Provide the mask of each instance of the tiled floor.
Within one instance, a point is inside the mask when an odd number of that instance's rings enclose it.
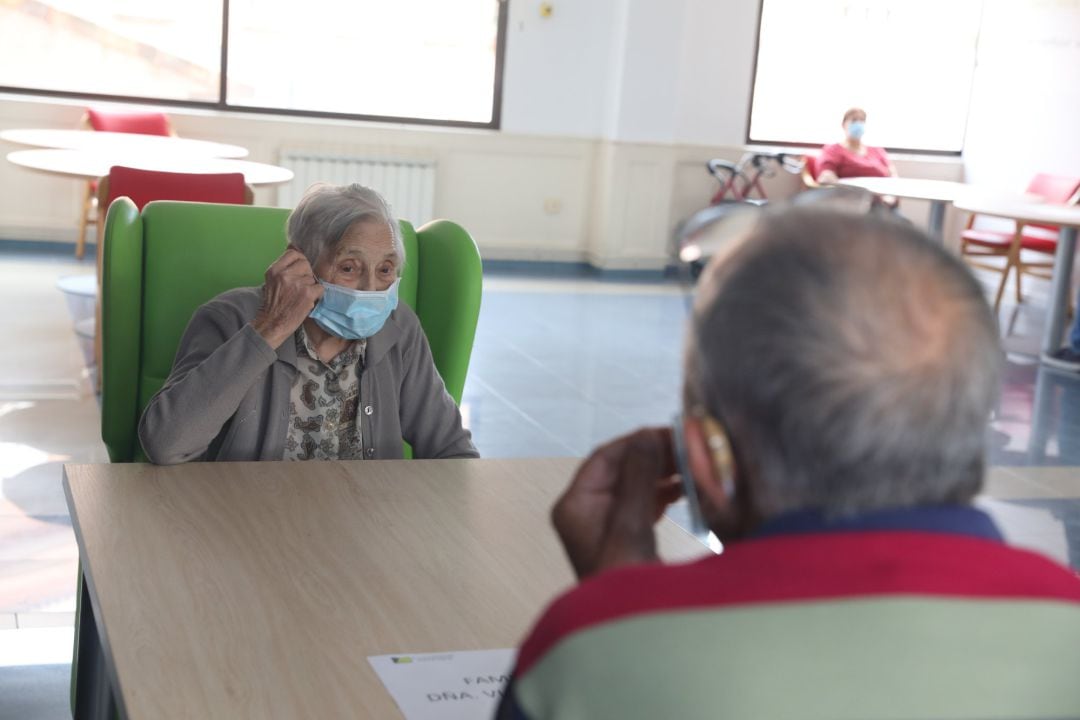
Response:
[[[0,359],[0,719],[67,718],[67,686],[73,637],[74,599],[77,550],[60,483],[61,464],[69,460],[99,462],[107,460],[99,435],[98,405],[84,369],[84,357],[72,328],[71,316],[64,297],[54,286],[59,276],[93,272],[93,264],[73,262],[66,257],[0,254],[0,306],[7,308],[0,318],[0,332],[5,340]]]
[[[98,436],[98,410],[65,300],[54,284],[61,274],[92,272],[92,266],[61,257],[0,252],[0,306],[10,309],[0,317],[0,335],[6,342],[0,361],[0,695],[20,694],[20,703],[0,703],[0,719],[12,717],[5,708],[19,708],[17,717],[59,717],[66,701],[66,674],[56,669],[69,659],[77,551],[59,481],[63,461],[100,462],[107,460]],[[682,339],[688,308],[687,289],[674,282],[618,282],[590,279],[542,279],[513,274],[489,276],[463,405],[480,452],[487,457],[578,456],[604,440],[641,425],[667,423],[678,409]],[[1001,315],[1010,359],[1002,401],[991,428],[989,494],[998,499],[983,501],[1015,543],[1033,547],[1080,567],[1080,378],[1042,370],[1031,359],[1041,329],[1044,286],[1032,281],[1030,302],[1020,309],[1006,307]],[[39,675],[11,674],[15,667],[41,666]],[[42,697],[42,683],[53,683],[49,702],[28,699]]]
[[[6,347],[0,358],[0,586],[0,627],[71,626],[74,609],[74,575],[77,564],[77,552],[59,479],[63,462],[71,460],[105,461],[106,457],[98,437],[98,407],[84,368],[83,357],[73,331],[65,296],[55,288],[56,279],[62,275],[92,272],[92,265],[74,263],[65,257],[9,255],[0,260],[0,300],[7,309],[0,324]]]
[[[602,440],[644,424],[667,423],[678,408],[681,345],[687,298],[678,285],[496,279],[488,281],[464,398],[477,444],[483,456],[500,457],[582,455]]]

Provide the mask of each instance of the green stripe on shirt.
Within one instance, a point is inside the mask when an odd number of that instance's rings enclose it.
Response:
[[[892,596],[653,614],[593,626],[564,639],[514,685],[519,704],[530,718],[729,718],[788,718],[841,720],[847,718],[1035,718],[1080,717],[1080,605],[1054,602]]]

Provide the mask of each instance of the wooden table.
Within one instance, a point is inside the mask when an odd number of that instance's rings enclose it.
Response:
[[[964,183],[944,180],[890,177],[863,177],[861,178],[845,178],[838,181],[839,184],[863,188],[878,195],[891,195],[897,197],[926,200],[930,202],[930,211],[928,223],[928,230],[935,239],[942,240],[946,205],[951,202],[967,188]]]
[[[0,132],[0,139],[13,143],[42,148],[65,149],[113,153],[160,154],[167,153],[197,157],[242,158],[248,156],[248,150],[240,146],[180,137],[84,130],[62,129],[13,129]]]
[[[1053,269],[1047,321],[1044,331],[1041,353],[1043,357],[1058,349],[1061,345],[1077,239],[1077,230],[1080,225],[1080,206],[1028,202],[1020,199],[969,192],[953,200],[956,208],[970,212],[1013,219],[1019,223],[1034,223],[1055,225],[1060,227]]]
[[[292,171],[282,167],[242,160],[194,156],[169,152],[154,153],[150,152],[66,150],[58,149],[19,150],[8,154],[7,159],[12,163],[37,171],[92,180],[107,176],[111,167],[117,165],[153,171],[187,173],[243,173],[248,185],[271,185],[289,182],[293,177]]]
[[[399,717],[395,704],[365,659],[373,655],[516,647],[546,604],[575,580],[549,521],[549,509],[579,463],[575,458],[530,460],[208,463],[166,467],[143,465],[67,465],[64,483],[94,615],[102,631],[106,668],[122,712],[131,718],[218,717]],[[688,559],[708,552],[694,539],[665,518],[659,525],[660,550],[667,559]]]

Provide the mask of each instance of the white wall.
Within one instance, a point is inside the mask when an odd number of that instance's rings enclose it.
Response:
[[[469,131],[169,110],[179,134],[249,146],[253,161],[276,162],[283,148],[425,155],[438,161],[437,214],[457,219],[474,233],[486,258],[581,260],[612,268],[661,267],[667,260],[678,144],[680,70],[688,12],[700,2],[685,0],[584,0],[556,4],[551,18],[541,18],[538,1],[510,3],[502,132]],[[40,175],[27,182],[29,172],[6,165],[0,168],[0,179],[13,190],[0,197],[0,238],[72,240],[82,184]],[[0,128],[35,126],[73,127],[83,103],[16,99],[0,102]],[[680,204],[694,209],[706,202],[711,181],[698,163],[694,163],[692,200]],[[718,154],[737,156],[738,147],[699,150],[701,159]],[[258,189],[255,201],[271,205],[277,196],[273,190]]]
[[[511,2],[508,29],[503,116],[504,132],[594,138],[633,142],[740,146],[744,143],[751,87],[758,12],[757,2],[719,2],[715,0],[571,0],[556,4],[551,18],[540,17],[538,2]]]
[[[612,74],[619,76],[613,110],[613,122],[606,137],[620,141],[672,143],[677,141],[674,132],[679,103],[678,80],[680,74],[683,15],[686,9],[686,0],[637,0],[629,3],[622,44]]]
[[[716,0],[689,0],[684,18],[684,30],[678,92],[679,107],[674,134],[678,142],[690,145],[740,146],[745,142],[752,86],[759,4],[755,2],[720,2]]]
[[[963,156],[969,181],[1022,191],[1035,172],[1048,172],[1080,176],[1080,3],[1076,0],[1038,1],[986,0],[979,42],[978,62]]]
[[[541,18],[538,2],[516,0],[509,3],[502,115],[502,126],[506,133],[596,138],[603,134],[608,118],[615,61],[622,31],[621,22],[626,3],[615,0],[597,0],[557,3],[551,18]]]
[[[715,185],[703,168],[708,157],[740,157],[749,107],[758,5],[751,0],[556,0],[551,18],[541,18],[538,0],[510,2],[502,131],[477,131],[168,109],[180,135],[245,145],[254,161],[276,162],[284,148],[422,155],[438,161],[436,213],[459,221],[473,232],[486,258],[586,260],[607,268],[659,268],[667,261],[672,228],[709,199]],[[71,180],[35,174],[4,162],[0,167],[0,238],[72,241],[83,185]],[[85,103],[0,97],[0,127],[75,127]],[[955,178],[963,171],[954,159],[899,158],[898,165],[904,175]],[[794,190],[793,177],[781,175],[770,189],[782,194]],[[258,189],[256,203],[274,204],[274,189]],[[920,223],[926,210],[913,201],[904,207]],[[972,139],[979,137],[980,121],[973,121]]]

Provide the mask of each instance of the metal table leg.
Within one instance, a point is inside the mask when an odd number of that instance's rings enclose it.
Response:
[[[1053,352],[1060,347],[1063,333],[1065,313],[1068,306],[1070,285],[1077,238],[1077,228],[1061,226],[1053,270],[1051,290],[1049,300],[1048,315],[1041,349],[1044,356]]]
[[[946,202],[939,200],[931,200],[928,224],[928,231],[933,238],[944,243],[943,233]]]
[[[107,671],[104,651],[98,631],[87,584],[84,577],[81,583],[81,610],[77,638],[77,674],[73,714],[75,720],[114,720],[119,716]]]
[[[1054,423],[1051,416],[1055,385],[1052,371],[1039,366],[1036,373],[1033,402],[1031,427],[1028,448],[1028,459],[1030,463],[1038,465],[1043,463],[1046,459],[1046,452]]]

